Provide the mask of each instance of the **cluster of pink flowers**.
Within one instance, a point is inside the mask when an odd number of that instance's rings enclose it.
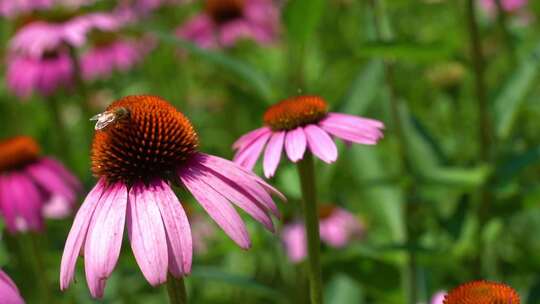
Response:
[[[75,80],[76,64],[73,60],[79,60],[81,76],[84,80],[93,80],[97,78],[107,78],[115,71],[126,71],[141,60],[149,49],[148,39],[132,40],[116,34],[129,21],[115,13],[90,13],[69,18],[62,22],[49,22],[42,20],[34,21],[19,29],[9,43],[9,51],[7,57],[7,86],[13,93],[21,98],[27,98],[35,93],[45,96],[51,95],[61,88],[70,88]],[[78,49],[81,54],[79,59],[75,57],[73,49]],[[80,51],[83,46],[87,46],[84,51]]]
[[[279,13],[275,4],[270,0],[207,0],[205,4],[204,10],[200,13],[194,16],[178,28],[176,32],[179,37],[193,42],[203,48],[231,47],[238,41],[242,39],[250,39],[262,44],[267,44],[275,41],[279,30]]]

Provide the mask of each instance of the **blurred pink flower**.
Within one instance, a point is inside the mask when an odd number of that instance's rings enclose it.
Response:
[[[44,53],[56,50],[64,44],[67,44],[76,47],[80,47],[86,42],[88,33],[92,30],[109,31],[117,30],[121,26],[122,22],[115,15],[106,13],[94,13],[90,14],[78,16],[64,22],[53,22],[37,21],[30,23],[19,29],[9,43],[10,52],[35,58],[41,57]]]
[[[381,130],[384,126],[382,122],[376,120],[338,113],[328,113],[326,102],[319,96],[296,96],[282,101],[270,107],[264,114],[264,122],[266,126],[252,131],[242,136],[232,145],[237,151],[234,158],[234,162],[252,170],[262,151],[265,146],[263,166],[265,176],[269,178],[273,176],[280,162],[282,150],[285,150],[291,162],[297,162],[302,159],[307,149],[316,156],[327,163],[333,163],[337,158],[337,148],[330,135],[337,137],[349,142],[371,145],[375,144],[384,136]]]
[[[128,70],[143,58],[143,48],[134,41],[124,40],[117,40],[110,43],[94,46],[81,56],[81,67],[82,75],[85,80],[93,80],[99,78],[107,78],[115,71],[126,71]]]
[[[321,241],[334,248],[341,248],[347,245],[353,239],[360,238],[363,234],[364,228],[361,222],[352,214],[344,209],[332,206],[321,206],[319,218],[320,218],[319,228]],[[283,242],[288,256],[291,261],[296,263],[304,260],[307,254],[307,242],[304,224],[300,221],[296,221],[287,225],[283,229],[281,236]]]
[[[279,13],[277,8],[271,0],[206,0],[204,11],[190,19],[176,30],[176,34],[180,37],[191,41],[204,48],[231,47],[240,39],[251,39],[261,44],[267,44],[273,42],[277,37],[279,25]]]
[[[66,50],[48,54],[41,58],[34,58],[30,57],[13,55],[8,59],[6,76],[7,86],[12,92],[20,98],[28,98],[34,93],[39,93],[40,95],[47,96],[51,95],[60,88],[66,88],[71,86],[74,76],[74,70],[72,61]]]
[[[5,272],[0,269],[0,303],[5,304],[24,304],[24,301],[18,290],[17,286],[15,284]]]
[[[505,11],[510,12],[516,11],[524,7],[528,4],[528,0],[500,0],[501,2],[502,7]],[[484,10],[488,12],[495,12],[496,10],[496,5],[495,0],[480,0],[481,5]]]
[[[76,196],[81,187],[77,179],[57,161],[51,158],[39,156],[39,146],[31,137],[15,137],[0,142],[0,213],[4,218],[9,232],[14,233],[28,231],[42,231],[44,227],[44,218],[62,218],[68,216],[73,209]]]
[[[171,188],[171,183],[178,183],[187,189],[232,240],[245,249],[250,248],[250,239],[244,222],[233,206],[238,206],[270,230],[274,229],[270,213],[280,215],[270,194],[282,194],[254,174],[227,160],[197,151],[198,137],[188,119],[168,102],[156,96],[128,96],[112,103],[105,112],[96,116],[96,131],[92,146],[92,171],[99,179],[96,185],[87,196],[76,216],[66,242],[61,264],[60,286],[63,291],[72,283],[77,257],[84,250],[85,273],[91,296],[99,298],[103,296],[106,280],[111,274],[119,257],[125,225],[136,260],[146,280],[154,286],[164,283],[169,272],[176,278],[190,273],[192,260],[192,237],[190,225],[182,204]]]
[[[431,300],[430,304],[444,304],[444,300],[447,293],[444,291],[437,291],[439,292],[435,293],[431,299]]]
[[[0,0],[0,16],[8,18],[13,18],[18,15],[28,13],[37,10],[45,9],[50,8],[53,4],[55,0]]]

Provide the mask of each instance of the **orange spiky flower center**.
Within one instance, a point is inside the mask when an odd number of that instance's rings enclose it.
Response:
[[[519,296],[515,290],[506,284],[486,281],[481,281],[476,281],[465,283],[450,291],[445,297],[444,304],[519,304],[520,300]]]
[[[1,141],[0,142],[0,172],[7,171],[20,168],[35,161],[39,158],[40,148],[36,141],[30,137],[24,136],[17,136]]]
[[[298,96],[283,100],[272,106],[264,113],[263,119],[265,124],[275,131],[284,130],[290,130],[309,124],[318,122],[325,117],[328,111],[327,103],[320,96]]]
[[[206,12],[212,19],[215,23],[219,24],[223,24],[242,17],[244,9],[245,4],[245,0],[206,0],[205,3],[204,8]]]
[[[92,145],[92,171],[96,176],[105,178],[109,183],[119,181],[131,184],[137,181],[147,182],[155,178],[172,179],[176,168],[191,157],[197,151],[198,143],[198,137],[189,120],[166,100],[156,96],[137,95],[124,97],[112,103],[105,112],[96,116],[96,131]]]

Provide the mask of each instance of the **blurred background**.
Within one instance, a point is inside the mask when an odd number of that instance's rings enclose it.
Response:
[[[452,288],[463,282],[475,279],[501,280],[516,288],[525,304],[540,303],[540,104],[537,99],[540,93],[540,2],[521,0],[295,0],[216,0],[202,1],[144,0],[102,1],[78,0],[0,0],[0,139],[28,134],[41,145],[41,153],[58,159],[81,180],[84,189],[78,194],[77,207],[95,182],[90,170],[89,154],[94,125],[89,119],[117,98],[132,94],[152,94],[164,97],[190,118],[201,138],[201,151],[229,158],[233,156],[231,145],[239,136],[262,125],[262,116],[268,105],[297,94],[317,94],[326,99],[332,111],[375,118],[386,123],[385,137],[377,146],[339,145],[339,160],[333,165],[316,162],[319,202],[347,209],[361,224],[363,231],[338,248],[322,244],[322,260],[326,303],[428,303],[435,292]],[[282,242],[282,226],[298,218],[300,193],[296,168],[285,161],[270,182],[284,192],[290,202],[279,205],[285,216],[274,236],[246,216],[253,243],[251,250],[243,252],[214,224],[188,193],[179,189],[179,195],[189,208],[194,234],[200,244],[195,248],[193,274],[186,279],[191,303],[307,303],[307,292],[302,261],[290,261]],[[48,220],[42,234],[10,233],[0,223],[0,266],[14,279],[28,303],[42,303],[39,284],[54,293],[54,303],[93,303],[85,283],[82,263],[77,264],[76,283],[66,292],[57,291],[61,253],[73,219],[72,215],[59,220]],[[143,279],[126,239],[118,265],[107,286],[103,303],[166,303],[165,287],[154,289]],[[43,273],[36,274],[35,251],[40,251]]]

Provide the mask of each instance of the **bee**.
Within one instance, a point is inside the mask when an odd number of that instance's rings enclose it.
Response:
[[[96,121],[96,124],[94,128],[97,131],[105,129],[107,127],[113,123],[118,121],[123,118],[127,117],[129,115],[129,111],[125,108],[124,107],[120,107],[115,109],[101,113],[98,114],[89,119],[91,120],[89,121]]]

